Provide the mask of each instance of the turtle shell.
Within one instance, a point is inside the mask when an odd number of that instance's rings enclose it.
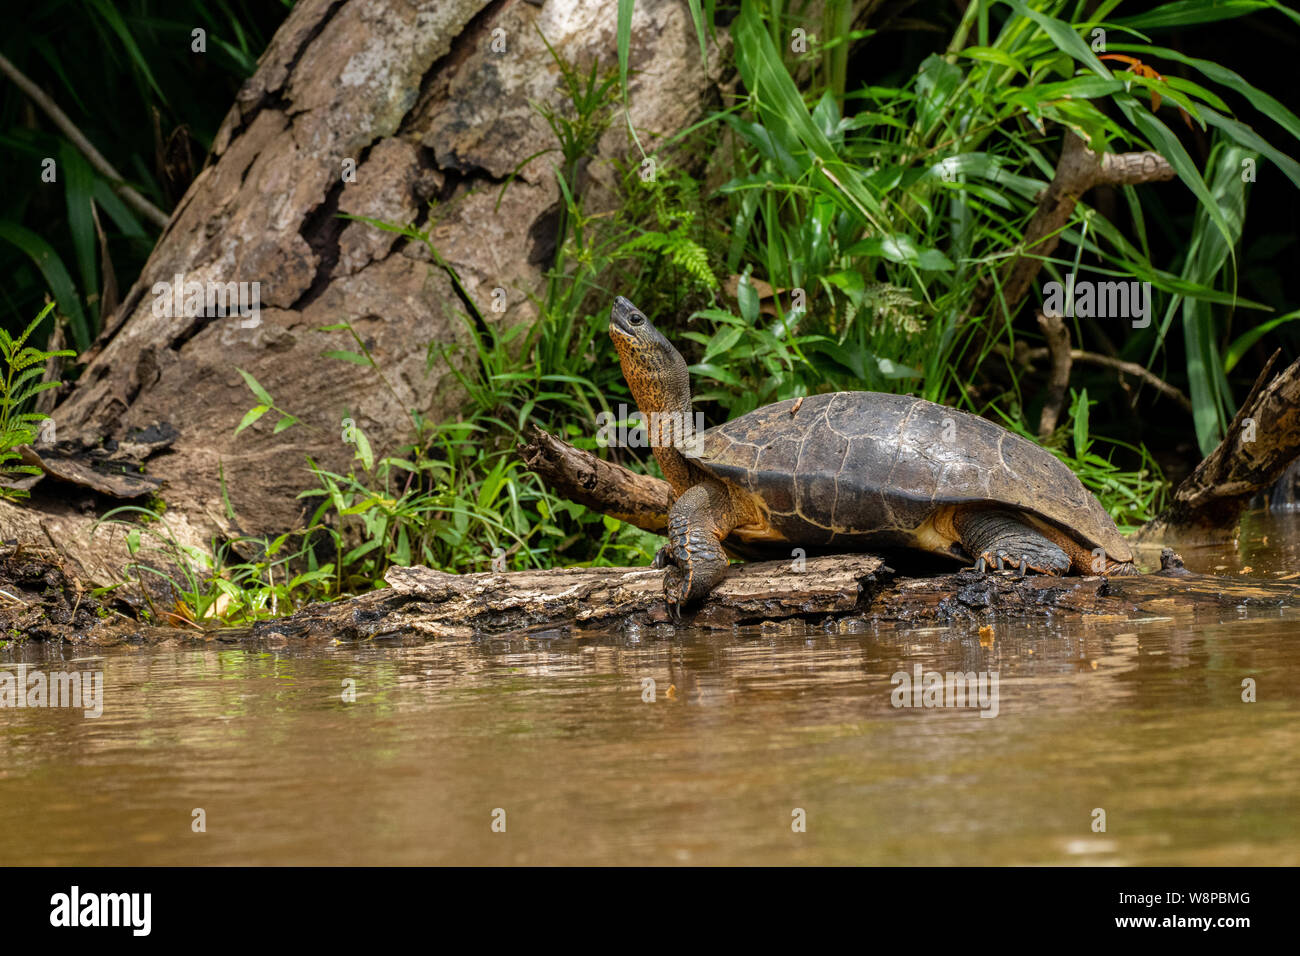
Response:
[[[771,404],[704,432],[690,458],[704,469],[759,498],[774,530],[788,542],[823,547],[865,545],[937,548],[915,534],[941,507],[982,503],[1014,509],[1049,522],[1090,550],[1100,547],[1115,561],[1132,561],[1131,550],[1100,503],[1062,462],[1044,449],[983,418],[914,397],[872,392],[840,392]]]

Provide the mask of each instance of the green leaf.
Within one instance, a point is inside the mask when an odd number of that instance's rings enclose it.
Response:
[[[10,221],[0,221],[0,239],[10,242],[31,258],[48,283],[61,313],[68,318],[73,337],[79,348],[89,347],[90,337],[76,288],[65,266],[52,247],[42,238],[24,227]]]
[[[93,172],[81,153],[65,140],[60,146],[60,162],[65,174],[65,193],[70,230],[83,288],[88,298],[92,296],[98,301],[99,286],[96,259],[98,240],[93,221],[92,209],[94,178]]]
[[[931,54],[922,63],[917,74],[916,85],[918,97],[916,107],[919,128],[922,134],[926,134],[936,127],[940,119],[951,107],[954,93],[963,78],[961,69],[937,54]]]
[[[262,387],[252,375],[241,368],[236,367],[236,370],[242,377],[249,388],[258,399],[266,406],[272,406],[274,401],[270,394]]]
[[[249,410],[245,415],[235,430],[234,434],[237,435],[247,427],[256,421],[271,409],[266,405],[258,405]]]
[[[746,2],[733,25],[732,34],[736,44],[737,64],[756,108],[766,127],[790,153],[803,153],[799,161],[803,169],[810,174],[813,186],[831,198],[852,215],[880,230],[884,217],[881,203],[863,182],[857,170],[843,161],[834,147],[810,116],[801,93],[788,72],[755,4]]]
[[[696,31],[699,43],[702,67],[706,66],[708,58],[706,33],[710,25],[706,20],[701,7],[701,0],[687,0],[688,5]]]
[[[1237,337],[1230,345],[1224,354],[1223,363],[1223,370],[1225,374],[1230,373],[1247,351],[1263,336],[1274,329],[1286,323],[1300,318],[1300,309],[1263,323]]]
[[[866,291],[865,281],[861,273],[855,270],[844,270],[825,276],[825,280],[840,289],[848,298],[854,306],[860,306]]]
[[[1248,149],[1262,154],[1274,163],[1296,186],[1300,188],[1300,164],[1272,146],[1247,125],[1203,107],[1201,113],[1206,124],[1219,128],[1230,138]]]
[[[1114,98],[1115,103],[1131,122],[1171,164],[1180,178],[1192,191],[1205,211],[1224,237],[1231,237],[1231,228],[1191,158],[1173,132],[1130,94],[1117,94]]]
[[[1146,13],[1115,20],[1116,25],[1139,31],[1166,28],[1181,28],[1195,24],[1220,21],[1244,16],[1277,5],[1269,0],[1175,0]]]
[[[1028,75],[1024,65],[1020,60],[1003,50],[994,47],[978,46],[971,46],[962,50],[959,55],[984,62],[988,62],[1007,67],[1024,75]]]
[[[694,374],[713,379],[736,388],[742,387],[742,383],[739,377],[730,371],[719,366],[709,363],[699,363],[690,367],[690,371]]]
[[[373,361],[366,356],[355,352],[344,350],[330,350],[322,353],[325,357],[332,358],[363,366],[370,367],[374,365]]]
[[[360,458],[367,473],[372,470],[374,465],[374,456],[369,442],[363,431],[358,426],[354,430],[357,451],[356,452],[356,457]]]
[[[127,206],[113,191],[106,181],[96,178],[93,185],[93,199],[126,237],[136,239],[147,239],[148,235],[140,222]]]
[[[949,258],[937,249],[920,247],[908,236],[902,233],[868,238],[853,245],[849,251],[849,255],[861,255],[877,258],[884,258],[891,262],[912,264],[921,269],[936,271],[945,271],[953,269],[954,265]]]
[[[1072,26],[1054,17],[1030,8],[1020,0],[1000,0],[1039,26],[1058,49],[1087,66],[1104,79],[1111,79],[1111,73]]]
[[[633,11],[635,6],[635,0],[618,0],[617,27],[617,53],[619,65],[621,87],[624,101],[627,102],[628,92],[627,88],[628,82],[631,31]]]
[[[742,337],[743,333],[742,329],[734,326],[725,326],[718,329],[706,348],[704,356],[705,362],[716,356],[728,353]]]
[[[739,278],[737,292],[737,298],[742,318],[751,326],[757,324],[759,313],[759,296],[751,282],[748,272]]]
[[[141,52],[120,14],[113,5],[103,0],[89,0],[90,4],[117,35],[130,59],[162,102],[166,104],[168,100],[154,78],[147,59]]]
[[[1275,98],[1253,86],[1239,74],[1214,62],[1188,56],[1177,51],[1162,47],[1149,47],[1132,44],[1112,44],[1111,48],[1121,51],[1143,52],[1149,55],[1173,60],[1193,67],[1210,79],[1238,93],[1248,100],[1252,105],[1281,126],[1294,137],[1300,140],[1300,119]]]

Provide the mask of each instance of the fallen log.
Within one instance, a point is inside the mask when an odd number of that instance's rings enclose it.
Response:
[[[713,630],[748,628],[780,633],[856,632],[883,627],[976,629],[999,623],[1076,622],[1110,623],[1181,619],[1191,623],[1237,619],[1243,610],[1300,609],[1300,582],[1272,582],[1189,573],[1168,550],[1160,573],[1115,578],[1019,576],[1009,571],[980,574],[968,569],[922,577],[902,575],[875,555],[838,555],[737,565],[701,606],[674,622],[662,595],[663,570],[651,568],[576,568],[456,575],[421,567],[392,567],[386,575],[387,588],[335,602],[312,604],[284,618],[262,621],[251,627],[159,627],[142,624],[106,605],[103,598],[84,586],[53,550],[0,547],[0,651],[12,640],[113,646],[336,641],[471,639],[484,636],[531,641],[564,636],[672,636],[679,628]]]
[[[602,459],[592,453],[575,447],[534,425],[531,441],[520,449],[519,454],[526,467],[535,472],[556,494],[654,533],[662,533],[666,527],[668,510],[672,500],[671,487],[665,480],[633,472],[616,463]]]
[[[1219,444],[1176,489],[1166,511],[1138,531],[1137,540],[1142,543],[1158,540],[1183,542],[1227,540],[1234,536],[1240,519],[1254,497],[1272,487],[1300,453],[1300,359],[1270,378],[1282,352],[1273,353]]]
[[[904,577],[873,555],[844,555],[809,558],[798,570],[787,560],[738,565],[700,607],[674,623],[662,596],[662,570],[647,568],[582,568],[455,575],[420,567],[393,567],[386,576],[389,588],[330,604],[314,604],[287,618],[259,623],[246,633],[224,633],[221,639],[271,641],[323,638],[342,641],[464,639],[480,636],[539,639],[586,633],[672,633],[676,627],[722,629],[749,627],[800,631],[809,627],[849,632],[883,626],[981,626],[1002,621],[1118,621],[1181,617],[1198,620],[1236,618],[1242,609],[1300,608],[1300,584],[1236,579],[1189,573],[1170,551],[1160,573],[1116,578],[1017,576],[1011,571],[982,574],[969,570],[926,577]]]

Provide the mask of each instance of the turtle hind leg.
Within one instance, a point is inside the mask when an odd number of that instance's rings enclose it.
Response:
[[[675,617],[684,605],[701,600],[725,577],[729,564],[728,558],[720,543],[734,525],[730,497],[725,487],[715,481],[692,485],[670,507],[668,522],[668,545],[656,555],[655,566],[669,566],[664,579],[664,595]]]
[[[993,565],[1000,569],[1006,566],[1052,575],[1062,575],[1068,572],[1072,564],[1071,557],[1061,548],[1012,512],[993,509],[972,508],[954,516],[953,525],[965,550],[976,562],[976,566]]]

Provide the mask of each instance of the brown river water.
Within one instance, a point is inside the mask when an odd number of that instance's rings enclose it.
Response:
[[[113,649],[15,646],[0,653],[0,669],[103,671],[102,716],[66,708],[0,708],[0,864],[1125,864],[1297,865],[1300,850],[1300,611],[1224,614],[1220,622],[1167,617],[1104,623],[994,624],[991,634],[974,628],[816,630],[800,633],[674,631],[399,644]],[[1300,572],[1300,516],[1272,517],[1249,515],[1238,552],[1183,550],[1188,568],[1284,581]],[[894,674],[923,671],[997,674],[997,708],[895,707]],[[1245,678],[1254,679],[1257,702],[1242,702]],[[356,701],[341,699],[350,680]],[[194,832],[196,809],[207,829]]]

